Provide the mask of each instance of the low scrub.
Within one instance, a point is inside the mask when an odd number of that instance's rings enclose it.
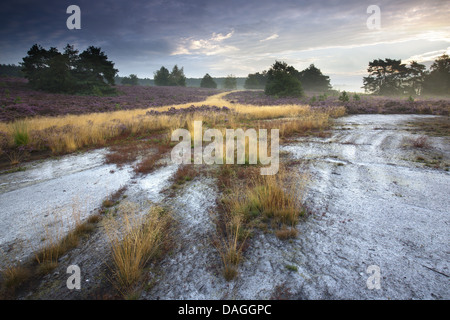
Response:
[[[171,218],[169,212],[165,209],[156,205],[150,209],[148,213],[140,215],[135,212],[125,212],[123,216],[122,223],[113,219],[108,219],[105,222],[105,229],[108,237],[111,250],[112,264],[112,271],[114,278],[114,283],[123,294],[128,295],[135,285],[143,276],[145,268],[150,261],[158,257],[169,238],[168,231],[171,224]]]
[[[19,286],[25,282],[31,277],[32,273],[30,269],[26,267],[19,265],[12,265],[14,266],[9,266],[5,268],[2,272],[2,276],[3,280],[2,282],[3,286],[3,289],[11,293],[11,291],[15,291]]]
[[[241,260],[243,246],[245,242],[245,238],[240,240],[243,227],[243,220],[241,215],[237,214],[232,214],[227,218],[226,227],[226,233],[223,238],[216,240],[214,244],[216,248],[220,255],[223,265],[223,272],[224,278],[228,281],[230,281],[237,277],[238,273],[238,266]]]
[[[217,226],[218,238],[214,243],[223,263],[223,275],[228,282],[238,276],[238,267],[248,240],[257,228],[267,231],[269,227],[273,227],[275,235],[281,240],[295,238],[298,233],[296,226],[301,216],[306,213],[301,203],[302,191],[307,180],[306,176],[299,176],[295,174],[287,175],[285,167],[281,167],[278,175],[266,176],[258,175],[255,167],[246,167],[222,166],[218,177],[219,187],[225,194],[220,203],[220,210],[222,214],[216,222]]]
[[[247,222],[256,218],[262,217],[266,219],[271,219],[275,224],[281,228],[288,226],[294,226],[298,223],[299,217],[306,212],[301,205],[297,187],[286,184],[287,178],[283,172],[277,175],[261,176],[253,183],[253,187],[249,188],[246,192],[242,192],[236,191],[231,194],[224,200],[229,211],[235,214],[242,215]]]

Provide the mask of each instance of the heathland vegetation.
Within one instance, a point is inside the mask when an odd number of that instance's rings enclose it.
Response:
[[[66,93],[100,94],[113,93],[114,78],[118,70],[114,68],[114,63],[108,59],[107,55],[98,47],[90,46],[79,55],[79,51],[69,44],[64,48],[64,52],[60,53],[57,48],[53,47],[47,50],[39,45],[34,44],[23,59],[22,66],[22,70],[29,83],[32,88],[51,92]]]
[[[2,152],[12,164],[18,164],[32,153],[47,151],[54,154],[60,154],[88,148],[111,147],[106,160],[119,166],[137,161],[134,171],[136,175],[147,175],[161,166],[160,159],[170,153],[171,148],[170,133],[177,128],[192,130],[194,120],[203,121],[205,128],[216,128],[223,131],[232,128],[276,128],[280,130],[280,138],[286,139],[293,135],[317,134],[324,135],[331,124],[332,118],[345,114],[345,108],[315,109],[305,105],[256,106],[233,103],[222,99],[228,92],[220,92],[199,103],[189,103],[149,108],[72,115],[31,117],[7,123],[1,123],[2,139]],[[298,235],[294,228],[305,211],[300,200],[292,191],[299,188],[286,188],[292,176],[282,175],[275,177],[260,178],[255,175],[261,164],[254,166],[218,166],[212,173],[216,178],[223,193],[222,206],[217,209],[217,232],[212,242],[223,264],[221,268],[225,279],[232,280],[238,275],[240,262],[245,254],[243,249],[250,244],[252,234],[261,230],[271,230],[279,239],[289,239]],[[177,240],[172,230],[173,226],[170,210],[156,206],[143,216],[140,212],[119,209],[114,196],[104,201],[99,218],[101,224],[109,239],[108,269],[106,273],[113,285],[111,292],[116,290],[121,297],[129,298],[138,295],[144,283],[156,281],[145,272],[150,263],[154,263],[164,255]],[[58,259],[71,250],[84,244],[79,237],[88,237],[98,224],[90,221],[89,232],[70,233],[68,237],[56,238],[35,257],[24,264],[11,264],[3,275],[5,290],[9,296],[21,291],[25,282],[28,288],[41,277],[58,267]],[[179,167],[174,176],[174,190],[181,190],[182,185],[199,175],[188,165]],[[204,106],[223,106],[220,111],[212,112]],[[110,215],[106,212],[118,212],[124,215]],[[140,153],[146,155],[138,161]],[[205,166],[196,170],[208,170]],[[107,280],[105,287],[111,286]]]
[[[351,94],[331,90],[330,79],[312,64],[301,72],[284,62],[277,61],[266,71],[248,75],[245,88],[258,90],[236,91],[238,78],[230,74],[219,85],[228,91],[216,90],[219,82],[207,73],[200,81],[201,88],[188,88],[183,67],[174,66],[171,71],[163,66],[153,74],[155,86],[138,86],[140,79],[134,74],[121,79],[121,85],[115,85],[117,70],[100,48],[90,47],[80,54],[69,44],[61,54],[55,47],[47,50],[35,44],[24,59],[21,68],[27,80],[9,77],[0,80],[0,147],[2,167],[19,169],[23,161],[91,149],[109,147],[104,162],[120,167],[127,164],[133,167],[132,174],[142,177],[165,165],[161,160],[168,156],[172,147],[171,132],[182,127],[192,132],[194,121],[202,121],[204,129],[215,128],[224,133],[226,129],[278,129],[282,143],[299,136],[327,137],[334,118],[350,113],[416,113],[449,115],[449,99],[423,99],[416,96],[433,92],[448,94],[448,55],[438,58],[428,72],[417,62],[405,67],[399,60],[377,60],[369,63],[369,76],[365,78],[366,89],[374,94]],[[302,191],[308,176],[306,172],[291,173],[289,160],[283,159],[277,176],[259,176],[260,162],[255,165],[223,165],[210,168],[181,164],[173,175],[171,190],[181,192],[184,185],[203,174],[215,179],[219,193],[215,207],[216,218],[213,244],[224,278],[229,281],[238,276],[240,263],[255,233],[271,233],[281,241],[298,237],[296,226],[309,212],[302,201]],[[30,274],[35,279],[55,269],[62,255],[79,246],[101,224],[109,243],[109,275],[114,278],[114,285],[124,297],[133,297],[139,283],[150,283],[146,270],[151,262],[155,264],[178,241],[173,230],[177,228],[170,209],[158,204],[143,212],[131,204],[124,202],[119,206],[124,190],[104,200],[98,213],[82,223],[77,217],[76,229],[66,236],[58,238],[40,250],[29,264],[9,266],[2,276],[4,288],[10,289],[20,286]],[[384,97],[379,94],[398,94],[402,97]],[[12,73],[16,68],[11,66],[5,69]]]

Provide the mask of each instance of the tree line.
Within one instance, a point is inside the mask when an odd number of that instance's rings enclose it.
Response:
[[[0,64],[0,76],[3,77],[14,77],[23,78],[24,76],[21,66],[20,66],[13,64]]]
[[[114,78],[118,71],[114,68],[114,64],[100,48],[92,46],[89,47],[81,53],[68,43],[61,54],[56,47],[52,47],[48,50],[36,44],[31,47],[21,65],[23,74],[29,81],[30,86],[36,89],[54,92],[71,93],[102,94],[114,92],[112,87],[115,83]]]
[[[163,66],[158,70],[154,74],[154,84],[158,86],[186,86],[186,78],[184,74],[184,68],[179,68],[176,64],[170,73],[167,68]],[[207,72],[200,82],[200,87],[205,88],[212,88],[214,89],[218,87],[217,83]],[[228,75],[223,81],[222,85],[226,89],[237,89],[237,78],[233,75]],[[124,84],[123,80],[121,84]]]
[[[425,65],[413,61],[408,65],[399,60],[391,59],[376,59],[370,62],[368,69],[369,76],[363,78],[363,88],[367,92],[379,95],[419,95],[423,94],[444,95],[450,94],[450,58],[447,54],[443,54],[434,61],[429,70],[427,70]]]
[[[301,71],[296,70],[293,66],[289,66],[284,62],[276,61],[274,65],[267,71],[258,72],[253,74],[249,74],[246,80],[244,88],[249,89],[265,89],[267,94],[276,94],[277,90],[279,95],[290,95],[291,90],[293,95],[298,95],[300,91],[311,91],[322,92],[330,90],[331,88],[330,80],[328,76],[322,74],[321,70],[312,64],[307,68]],[[286,89],[287,93],[280,87],[284,84],[290,87],[302,87],[301,90],[298,88]],[[269,81],[269,87],[266,86]],[[298,84],[299,81],[300,86]]]
[[[301,71],[299,71],[283,62],[276,61],[268,71],[258,72],[254,74],[249,74],[245,81],[244,88],[249,89],[264,89],[267,95],[288,96],[303,96],[304,90],[313,91],[326,91],[331,89],[330,80],[328,76],[323,75],[321,71],[313,64]],[[186,78],[183,72],[183,68],[178,68],[176,64],[170,73],[163,65],[159,70],[154,73],[154,84],[160,86],[186,86]],[[237,88],[237,78],[231,74],[222,80],[223,88],[232,90]],[[217,82],[207,73],[201,80],[200,87],[207,88],[217,88]]]
[[[11,65],[0,65],[0,74],[8,76],[25,76],[33,88],[53,92],[92,94],[98,94],[111,93],[115,91],[114,86],[118,71],[101,48],[90,46],[81,53],[68,43],[61,54],[54,46],[47,50],[39,45],[35,44],[31,48],[19,66]],[[390,59],[376,59],[369,62],[368,76],[363,78],[363,87],[366,92],[379,95],[393,95],[450,94],[450,59],[447,54],[443,54],[434,61],[429,70],[423,64],[413,61],[407,65],[400,60]],[[278,96],[303,96],[305,91],[324,92],[331,89],[330,78],[322,73],[314,64],[303,70],[299,71],[283,62],[276,60],[269,70],[248,74],[244,85],[244,89],[263,89],[267,95]],[[170,72],[165,66],[154,72],[154,84],[158,86],[186,86],[187,81],[183,68],[175,65]],[[207,72],[200,82],[200,87],[207,88],[217,88],[219,79],[222,87],[226,89],[237,89],[237,78],[231,74],[224,78],[213,78]],[[121,78],[121,83],[125,85],[139,85],[140,79],[134,73],[126,77]]]

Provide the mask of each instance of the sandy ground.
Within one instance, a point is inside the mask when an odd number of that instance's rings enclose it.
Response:
[[[0,268],[9,262],[23,259],[33,252],[38,250],[48,242],[50,237],[62,237],[74,224],[78,212],[82,221],[100,207],[103,200],[122,186],[128,184],[131,176],[131,168],[127,167],[121,170],[117,169],[115,165],[104,165],[105,150],[98,150],[82,154],[66,156],[58,159],[32,163],[26,171],[0,175],[0,251],[3,255],[0,264]]]
[[[9,260],[26,257],[42,242],[42,236],[55,219],[54,211],[64,218],[70,217],[70,206],[74,198],[83,199],[84,213],[88,215],[98,208],[104,198],[124,185],[128,186],[127,201],[137,202],[144,211],[155,201],[170,206],[179,225],[176,247],[162,262],[154,277],[157,281],[142,292],[141,299],[262,299],[279,298],[304,299],[449,299],[449,207],[450,173],[440,169],[432,169],[413,161],[419,151],[404,145],[403,138],[412,136],[406,123],[427,116],[397,115],[359,115],[340,118],[330,138],[302,138],[281,147],[290,158],[303,160],[304,164],[296,170],[308,169],[311,179],[305,198],[312,214],[298,225],[299,238],[289,241],[280,241],[271,233],[256,232],[239,268],[239,278],[227,283],[220,273],[220,260],[212,244],[215,228],[214,221],[217,192],[216,181],[212,178],[199,177],[188,183],[172,198],[162,191],[170,185],[170,178],[178,166],[167,165],[146,176],[133,176],[129,165],[119,170],[113,165],[103,165],[105,150],[96,151],[33,164],[26,171],[0,175],[0,247]],[[100,283],[99,276],[107,252],[104,234],[100,227],[82,247],[61,258],[61,266],[42,281],[41,292],[30,297],[70,299],[84,297],[83,293],[69,293],[65,287],[65,264],[79,264],[84,273],[84,287],[86,291]],[[430,137],[431,149],[425,152],[437,154],[449,163],[450,151],[448,137]],[[381,289],[370,290],[366,284],[368,277],[367,268],[372,265],[380,267]]]
[[[298,298],[365,299],[446,299],[450,297],[449,274],[449,240],[450,176],[448,172],[425,167],[412,161],[416,151],[404,146],[403,137],[412,137],[406,130],[405,121],[413,121],[427,116],[385,115],[358,115],[339,119],[334,135],[328,139],[314,139],[300,143],[294,143],[283,148],[297,159],[311,159],[310,166],[313,181],[309,189],[307,203],[317,215],[298,227],[301,233],[298,242],[297,258],[300,277],[306,277],[296,289]],[[366,281],[369,276],[366,272],[368,265],[377,265],[381,270],[381,290],[367,290]],[[432,151],[440,155],[448,162],[450,157],[450,146],[448,138],[430,138]]]
[[[240,277],[236,280],[226,284],[220,276],[219,261],[214,257],[207,237],[211,232],[210,199],[214,189],[205,182],[193,184],[175,200],[174,207],[181,217],[183,246],[164,265],[166,275],[157,286],[141,298],[160,299],[261,299],[280,298],[303,299],[449,299],[449,242],[448,233],[450,200],[448,196],[450,184],[449,172],[428,168],[411,161],[417,152],[404,145],[404,137],[415,137],[406,131],[406,122],[423,118],[422,116],[370,115],[358,115],[340,119],[332,136],[326,139],[304,138],[283,147],[292,158],[307,160],[311,180],[306,197],[306,202],[313,214],[298,226],[300,234],[297,240],[280,242],[272,233],[257,233],[251,240],[251,244],[239,269]],[[448,141],[444,138],[430,138],[432,151],[448,161],[450,154]],[[378,266],[380,271],[380,289],[368,289],[368,266]]]

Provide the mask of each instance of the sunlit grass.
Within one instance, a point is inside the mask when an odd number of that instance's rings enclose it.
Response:
[[[278,127],[282,136],[314,129],[325,128],[329,123],[330,118],[345,114],[345,108],[335,108],[328,111],[317,111],[305,105],[257,106],[231,103],[221,98],[227,93],[226,92],[207,98],[204,102],[183,104],[179,105],[145,109],[123,110],[111,112],[76,115],[69,115],[54,117],[37,117],[20,120],[10,123],[0,123],[0,131],[6,132],[10,149],[16,145],[28,145],[37,150],[50,149],[53,153],[72,152],[87,146],[105,147],[109,140],[124,135],[140,135],[160,131],[170,132],[178,128],[188,128],[193,138],[193,120],[201,120],[209,127],[218,127],[237,128],[256,120],[261,121],[273,119],[280,119],[271,124],[267,123],[258,125],[266,127]],[[225,114],[213,113],[209,114],[173,115],[149,115],[145,113],[150,110],[165,111],[173,107],[179,109],[188,107],[192,105],[196,106],[207,105],[225,106],[231,109],[231,113]]]

